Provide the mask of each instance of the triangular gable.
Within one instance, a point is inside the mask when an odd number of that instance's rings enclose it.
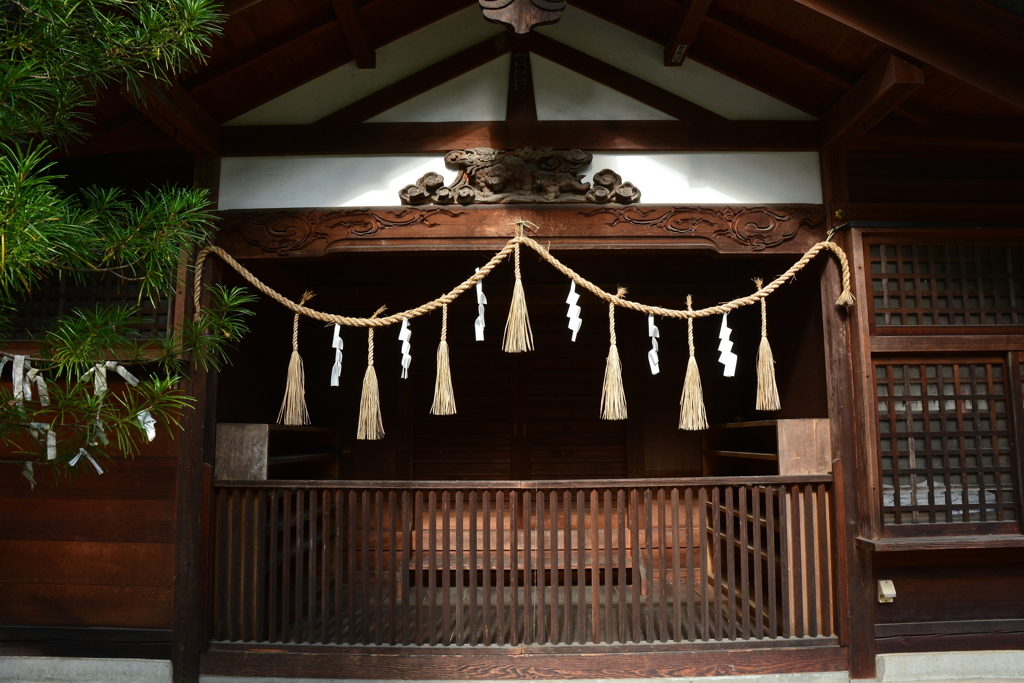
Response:
[[[538,120],[674,120],[674,117],[560,65],[534,54],[531,58]]]
[[[366,120],[371,123],[402,122],[485,121],[505,121],[508,89],[507,83],[510,66],[510,56],[506,54],[488,63],[387,110]]]

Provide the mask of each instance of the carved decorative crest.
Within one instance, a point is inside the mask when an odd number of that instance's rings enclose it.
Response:
[[[554,23],[558,21],[566,5],[566,0],[555,1],[547,0],[479,0],[485,18],[489,21],[509,26],[518,34],[527,34],[533,26]]]
[[[583,182],[580,172],[592,162],[592,154],[577,149],[563,150],[525,148],[507,151],[484,148],[451,151],[445,157],[446,164],[459,170],[453,184],[445,186],[443,177],[436,173],[427,173],[415,183],[400,190],[399,195],[403,204],[450,204],[569,203],[606,203],[629,204],[639,201],[641,193],[632,183],[624,182],[618,174],[609,169],[598,171],[590,182]]]

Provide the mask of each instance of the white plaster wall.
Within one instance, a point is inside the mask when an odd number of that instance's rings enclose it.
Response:
[[[534,84],[538,120],[676,120],[673,116],[667,114],[537,55],[532,53],[531,62]]]
[[[223,210],[265,208],[390,206],[399,205],[398,191],[430,170],[439,173],[450,183],[456,174],[445,166],[440,155],[415,156],[228,157],[222,160],[219,208]],[[610,168],[641,189],[643,203],[818,203],[822,202],[818,158],[816,152],[760,152],[716,153],[595,154],[593,164],[586,172],[587,180],[598,170]]]
[[[570,5],[566,7],[558,23],[533,29],[684,98],[729,119],[742,120],[815,120],[812,116],[690,59],[686,59],[681,67],[665,67],[663,61],[663,46],[613,24],[594,15]]]
[[[443,18],[376,50],[376,68],[360,70],[352,61],[298,87],[224,124],[229,125],[272,125],[312,123],[383,88],[503,31],[503,27],[484,20],[478,5],[474,5]]]
[[[369,119],[368,122],[434,122],[457,121],[505,121],[511,56],[505,55]]]

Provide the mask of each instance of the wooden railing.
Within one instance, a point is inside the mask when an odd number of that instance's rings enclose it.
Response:
[[[722,479],[517,482],[213,482],[211,501],[209,629],[211,641],[440,646],[649,643],[834,636],[835,629],[833,504],[829,477],[769,477]]]

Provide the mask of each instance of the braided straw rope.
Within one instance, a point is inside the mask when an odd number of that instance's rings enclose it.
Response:
[[[220,247],[208,245],[198,253],[196,260],[193,292],[195,316],[199,318],[201,284],[204,262],[209,254],[217,255],[259,291],[297,314],[304,315],[320,321],[352,327],[384,327],[427,314],[450,303],[485,277],[520,245],[528,246],[559,271],[585,289],[608,303],[645,314],[680,319],[702,318],[727,313],[759,302],[770,295],[794,276],[822,251],[831,251],[837,258],[841,268],[843,289],[836,305],[852,305],[854,300],[851,291],[851,276],[847,256],[841,247],[828,240],[815,244],[785,272],[753,294],[716,305],[697,310],[681,310],[651,306],[621,298],[616,294],[608,293],[561,262],[537,241],[522,234],[522,225],[526,223],[521,221],[517,225],[517,234],[478,271],[444,295],[420,306],[385,317],[358,318],[327,313],[308,308],[287,298],[265,284]]]

